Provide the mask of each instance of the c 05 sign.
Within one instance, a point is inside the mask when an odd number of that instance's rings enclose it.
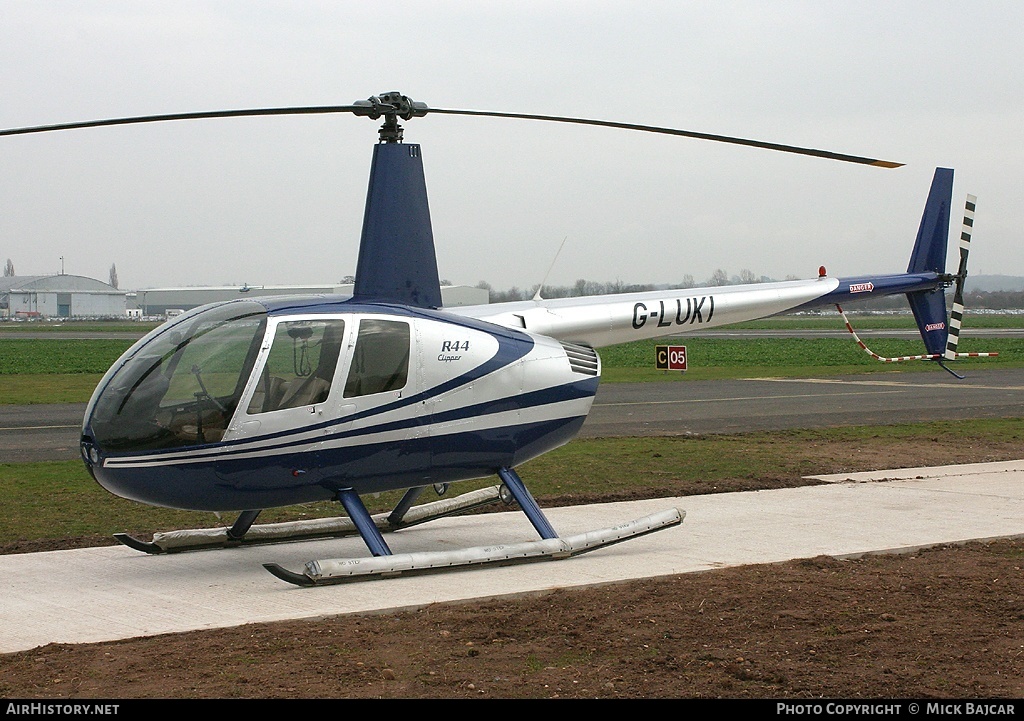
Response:
[[[656,347],[656,369],[663,370],[676,370],[683,371],[687,370],[687,359],[686,346],[676,346],[660,345]]]

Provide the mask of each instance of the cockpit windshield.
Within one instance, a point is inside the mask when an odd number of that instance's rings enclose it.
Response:
[[[238,404],[256,360],[266,327],[266,309],[258,303],[245,301],[220,305],[182,317],[154,334],[112,375],[97,397],[89,421],[94,440],[105,450],[148,450],[215,442],[221,439]]]

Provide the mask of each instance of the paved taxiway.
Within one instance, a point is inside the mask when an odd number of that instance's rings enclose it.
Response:
[[[602,384],[581,433],[583,437],[720,433],[852,425],[887,424],[973,418],[1003,418],[1024,416],[1024,370],[974,367],[957,369],[968,375],[961,380],[937,368],[930,372],[860,374],[847,377],[748,379],[664,383]]]
[[[682,525],[567,560],[368,581],[304,589],[276,579],[261,567],[271,561],[295,570],[314,557],[366,557],[365,548],[357,538],[152,556],[121,546],[0,556],[4,590],[0,597],[0,653],[25,650],[49,643],[85,643],[263,622],[416,607],[437,603],[488,598],[821,555],[852,556],[881,551],[898,551],[950,542],[1024,535],[1024,461],[834,477],[821,486],[548,509],[549,518],[563,536],[606,527],[676,506],[687,513]],[[520,512],[447,518],[390,535],[389,542],[396,553],[532,540],[532,530]]]

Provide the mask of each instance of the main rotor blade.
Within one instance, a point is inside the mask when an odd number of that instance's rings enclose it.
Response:
[[[228,110],[165,114],[108,119],[0,130],[0,136],[7,136],[86,128],[182,120],[255,116],[306,115],[365,111],[365,107],[353,105],[343,106],[315,106]]]
[[[411,116],[422,116],[430,113],[535,120],[616,128],[672,135],[759,148],[887,168],[902,167],[902,163],[808,148],[707,133],[623,122],[534,114],[436,108],[408,101]],[[96,127],[147,123],[180,120],[260,116],[305,115],[349,112],[374,118],[396,114],[397,108],[376,98],[350,105],[265,108],[179,113],[117,118],[0,130],[0,137],[27,134]],[[409,100],[401,96],[402,101]]]
[[[430,107],[427,112],[434,113],[456,115],[496,117],[538,120],[617,128],[665,134],[748,146],[785,152],[887,168],[902,167],[902,163],[850,155],[827,151],[706,133],[630,123],[546,115],[469,110],[443,109]]]

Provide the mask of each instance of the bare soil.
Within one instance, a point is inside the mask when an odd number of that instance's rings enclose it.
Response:
[[[1011,539],[928,549],[905,555],[875,555],[847,561],[823,557],[473,603],[431,606],[413,611],[264,624],[97,644],[51,645],[0,657],[0,697],[22,699],[256,698],[293,699],[356,698],[426,699],[494,698],[1009,699],[1024,697],[1024,541]],[[846,471],[1019,458],[1022,449],[1005,446],[963,448],[954,458],[936,459],[936,447],[887,450],[885,458],[835,457],[829,466]],[[544,506],[604,498],[540,499]],[[763,479],[766,487],[795,484],[800,479]],[[738,479],[735,489],[757,487],[757,479]]]

